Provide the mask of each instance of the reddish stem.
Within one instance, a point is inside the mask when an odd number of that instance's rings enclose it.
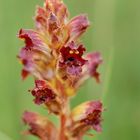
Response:
[[[60,127],[60,138],[58,139],[63,140],[67,140],[65,134],[65,130],[66,118],[65,114],[62,114],[60,117],[60,124],[61,122]]]

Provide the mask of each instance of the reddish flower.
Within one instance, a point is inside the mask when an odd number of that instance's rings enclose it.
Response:
[[[69,43],[67,47],[62,47],[60,51],[61,53],[62,59],[59,64],[60,67],[66,67],[66,70],[68,74],[75,75],[79,75],[80,73],[81,71],[82,73],[82,67],[86,62],[86,60],[82,58],[83,52],[84,54],[85,48],[84,49],[83,45],[79,45],[77,48],[77,46],[74,42],[70,42],[72,43]]]
[[[20,52],[18,57],[21,61],[24,66],[22,73],[23,80],[25,78],[26,78],[28,72],[28,74],[30,73],[34,75],[35,77],[40,78],[48,79],[52,78],[53,74],[53,70],[52,66],[53,56],[51,55],[51,51],[49,47],[45,43],[43,37],[38,33],[34,31],[30,30],[22,30],[22,28],[19,32],[19,38],[25,39],[25,47],[22,48]]]
[[[82,135],[86,132],[84,131],[90,130],[88,129],[93,128],[95,130],[100,132],[101,130],[101,114],[103,110],[102,105],[103,104],[99,101],[88,101],[90,102],[86,102],[80,105],[73,109],[72,114],[72,121],[73,123],[71,127],[70,128],[72,132],[72,135],[75,137]]]
[[[36,80],[35,83],[35,88],[32,90],[31,91],[32,95],[36,98],[34,100],[35,104],[39,105],[43,104],[46,105],[50,112],[53,112],[55,114],[59,114],[62,110],[61,111],[62,104],[61,106],[62,102],[58,96],[57,93],[54,92],[54,89],[50,88],[51,87],[47,85],[45,81],[41,80]]]
[[[48,45],[48,44],[45,43],[45,41],[46,37],[45,37],[38,32],[31,30],[24,29],[20,29],[18,36],[20,39],[24,39],[25,41],[25,46],[24,48],[28,50],[37,50],[43,52],[47,57],[51,57],[51,50]]]
[[[85,15],[81,15],[76,17],[75,17],[69,22],[67,26],[69,30],[70,34],[70,40],[75,40],[84,33],[89,26],[89,22],[87,16]]]
[[[41,35],[35,31],[31,30],[20,29],[18,36],[20,39],[24,39],[25,41],[25,45],[26,49],[33,49],[31,48],[37,49],[41,49],[41,51],[43,47],[44,48],[44,52],[45,50],[48,54],[48,51],[50,51],[47,45],[47,43],[46,45],[43,41],[43,39],[41,39]]]
[[[24,134],[31,134],[36,136],[42,140],[53,140],[57,138],[57,131],[54,125],[49,121],[48,120],[47,118],[39,115],[39,114],[32,112],[25,111],[23,115],[23,119],[24,123],[30,126],[29,130]]]
[[[102,107],[102,103],[99,101],[93,101],[95,102],[90,102],[89,105],[89,109],[86,111],[87,117],[84,119],[80,121],[83,122],[88,125],[92,126],[93,130],[94,128],[95,130],[100,132],[101,130],[101,124],[100,124],[102,119],[101,118],[101,114],[103,110]]]
[[[49,102],[55,99],[56,95],[46,84],[46,82],[41,80],[37,80],[35,81],[36,87],[31,91],[33,96],[35,97],[34,102],[39,105],[45,103]]]

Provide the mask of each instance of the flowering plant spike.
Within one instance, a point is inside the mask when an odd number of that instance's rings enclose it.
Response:
[[[98,66],[102,63],[102,58],[99,52],[85,53],[86,49],[79,39],[82,34],[86,31],[89,26],[87,15],[83,14],[75,17],[69,21],[68,15],[69,15],[67,8],[64,4],[62,0],[46,0],[43,7],[37,7],[36,15],[34,19],[35,23],[35,29],[20,29],[18,36],[19,38],[24,40],[25,46],[21,50],[18,56],[19,59],[23,65],[22,73],[21,74],[24,80],[28,75],[32,75],[35,81],[35,85],[33,89],[29,91],[33,97],[33,102],[37,105],[41,105],[45,106],[48,111],[56,115],[60,118],[60,126],[57,126],[46,117],[42,116],[37,113],[26,111],[23,115],[23,120],[25,124],[29,125],[29,129],[25,134],[31,134],[38,137],[41,140],[82,140],[84,136],[88,130],[93,129],[99,132],[101,131],[101,115],[103,111],[103,107],[101,101],[88,101],[79,105],[71,110],[70,107],[70,101],[71,97],[76,96],[77,91],[80,87],[88,78],[93,77],[99,83],[99,73],[97,70]]]

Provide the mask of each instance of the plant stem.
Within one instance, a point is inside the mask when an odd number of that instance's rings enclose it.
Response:
[[[65,131],[66,130],[65,127],[66,122],[66,118],[65,114],[62,114],[60,117],[60,124],[61,122],[60,127],[60,133],[59,140],[66,140]]]

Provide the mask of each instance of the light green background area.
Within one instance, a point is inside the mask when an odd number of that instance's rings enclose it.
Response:
[[[93,131],[90,133],[96,134],[93,138],[85,137],[85,140],[140,140],[140,1],[138,0],[65,0],[65,3],[68,5],[71,17],[81,13],[87,13],[91,22],[91,26],[83,37],[83,41],[88,51],[94,50],[99,50],[102,54],[104,61],[100,69],[102,83],[98,85],[94,80],[89,80],[80,90],[77,96],[72,101],[72,107],[84,101],[94,99],[102,99],[106,110],[104,113],[103,130],[102,134],[97,134]],[[26,129],[21,120],[21,117],[24,110],[29,110],[36,111],[48,115],[45,109],[37,106],[33,104],[31,95],[26,91],[33,87],[33,79],[29,78],[23,82],[20,76],[21,65],[18,62],[16,56],[24,43],[15,38],[17,33],[20,28],[33,28],[33,22],[32,18],[37,4],[41,4],[44,0],[0,0],[0,132],[0,140],[9,140],[9,136],[13,140],[36,140],[36,138],[30,136],[28,137],[23,137],[20,132]],[[54,116],[50,119],[57,120]],[[8,135],[8,137],[4,136]]]

